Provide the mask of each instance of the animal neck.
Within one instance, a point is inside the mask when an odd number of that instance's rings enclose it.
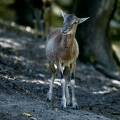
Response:
[[[70,35],[74,37],[75,38],[76,31],[77,27],[76,23],[75,25],[72,26],[72,29],[65,33],[63,32],[66,26],[63,26],[62,30],[60,30],[64,33],[62,34],[69,35]]]
[[[63,40],[62,38],[63,41],[62,42],[64,47],[67,48],[71,48],[74,43],[75,35],[75,34],[70,33],[68,34],[63,34]]]
[[[75,37],[76,31],[71,31],[67,34],[70,35],[73,40]]]

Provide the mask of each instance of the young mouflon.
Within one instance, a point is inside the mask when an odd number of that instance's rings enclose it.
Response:
[[[52,100],[53,88],[53,84],[57,73],[60,73],[61,77],[62,94],[61,107],[66,109],[67,105],[72,105],[73,108],[76,109],[78,108],[77,99],[76,101],[75,92],[75,75],[76,61],[79,54],[79,49],[78,44],[75,37],[76,31],[78,24],[79,24],[87,20],[89,18],[79,18],[74,15],[65,13],[66,12],[61,11],[61,13],[63,17],[64,20],[63,27],[60,28],[53,32],[49,34],[47,38],[46,49],[46,56],[49,64],[49,68],[52,75],[50,82],[49,90],[47,95],[47,99],[50,101]],[[70,95],[69,90],[71,87],[71,93],[72,98],[70,100]]]

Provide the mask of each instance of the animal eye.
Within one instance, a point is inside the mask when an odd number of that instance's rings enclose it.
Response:
[[[73,21],[71,25],[77,24],[76,23],[76,21]]]
[[[80,22],[78,20],[74,23],[78,24]]]
[[[77,21],[76,21],[72,23],[72,25],[77,24]]]

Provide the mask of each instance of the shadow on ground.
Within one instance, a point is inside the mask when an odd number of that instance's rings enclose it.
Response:
[[[0,31],[0,119],[3,120],[109,120],[113,119],[116,120],[120,120],[120,81],[115,80],[106,78],[105,76],[95,70],[92,65],[87,64],[79,63],[76,71],[76,92],[80,110],[72,110],[70,106],[67,110],[61,110],[59,106],[61,96],[60,92],[60,88],[59,84],[55,84],[54,93],[54,99],[52,103],[46,102],[46,94],[48,90],[48,84],[49,84],[48,80],[50,76],[47,69],[47,65],[45,57],[45,40],[40,39],[35,37],[31,35],[26,35],[22,33],[6,30],[6,28],[1,28]]]

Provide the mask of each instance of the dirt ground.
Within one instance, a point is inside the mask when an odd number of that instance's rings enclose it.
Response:
[[[54,99],[52,103],[48,103],[46,100],[46,94],[48,90],[48,87],[50,75],[47,69],[47,65],[45,57],[45,40],[40,39],[33,36],[18,32],[8,30],[4,27],[0,27],[0,120],[120,120],[120,81],[109,79],[94,69],[94,68],[91,64],[78,63],[76,73],[76,93],[79,106],[80,110],[73,110],[70,106],[66,109],[62,110],[60,107],[61,89],[58,79],[57,78],[55,82],[54,93]]]

